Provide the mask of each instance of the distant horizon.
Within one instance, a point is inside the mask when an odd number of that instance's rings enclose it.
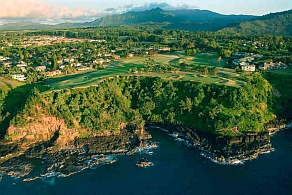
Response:
[[[109,0],[105,2],[95,2],[95,0],[85,0],[81,1],[73,0],[44,0],[40,1],[36,0],[0,0],[3,1],[0,10],[0,25],[16,21],[20,21],[31,20],[29,21],[45,24],[56,24],[66,22],[74,23],[92,21],[94,20],[110,14],[118,14],[125,13],[129,11],[144,11],[159,7],[164,10],[194,9],[207,10],[221,14],[228,15],[247,15],[262,16],[270,13],[286,11],[292,9],[292,1],[286,0],[274,1],[276,0],[265,0],[261,4],[261,0],[256,1],[252,0],[246,0],[243,2],[235,2],[231,0],[222,0],[219,2],[215,2],[211,0],[195,0],[197,1],[189,0],[184,0],[182,4],[179,0],[150,1],[136,0],[134,5],[132,0],[124,0],[122,5],[119,0]]]
[[[65,17],[55,17],[51,18],[41,17],[34,17],[34,14],[29,17],[0,17],[0,26],[3,25],[12,23],[25,22],[39,23],[40,24],[55,25],[63,23],[79,23],[90,22],[108,15],[118,14],[122,14],[131,11],[137,11],[135,12],[141,11],[152,10],[150,9],[160,8],[167,11],[174,10],[205,10],[217,13],[224,15],[246,15],[261,16],[266,15],[271,13],[282,12],[292,10],[290,9],[285,9],[280,11],[270,12],[266,13],[262,15],[233,13],[227,14],[208,9],[203,9],[198,7],[192,6],[190,6],[186,4],[176,7],[169,5],[171,4],[164,3],[158,4],[160,3],[157,3],[153,4],[147,4],[147,6],[133,7],[130,9],[123,11],[118,11],[118,7],[116,11],[113,11],[112,8],[108,8],[108,12],[100,13],[95,15],[89,16],[91,15],[84,15],[76,17],[73,17],[73,15],[69,15]],[[157,7],[154,6],[156,5]]]

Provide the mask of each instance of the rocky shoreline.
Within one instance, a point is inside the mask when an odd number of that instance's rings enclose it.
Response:
[[[36,144],[24,150],[21,144],[22,141],[9,143],[5,142],[0,142],[0,174],[21,178],[27,182],[40,178],[53,176],[64,177],[74,174],[87,168],[95,168],[102,165],[115,163],[116,159],[113,155],[118,154],[131,155],[136,152],[137,148],[150,148],[157,147],[155,143],[148,142],[152,136],[143,129],[137,130],[129,128],[121,130],[119,134],[113,135],[108,135],[85,138],[76,138],[70,141],[64,146],[58,145],[58,139],[62,139],[57,130],[50,140]],[[146,124],[146,128],[158,128],[163,130],[176,139],[185,141],[188,145],[198,149],[202,155],[216,162],[230,164],[235,164],[244,161],[254,159],[260,154],[273,151],[270,139],[271,134],[276,132],[281,129],[291,127],[288,125],[269,126],[271,131],[259,132],[250,132],[235,136],[222,136],[197,130],[181,124],[161,123]],[[152,163],[144,160],[137,162],[136,166],[141,167],[147,167],[152,165]],[[15,154],[19,155],[13,156]]]
[[[241,134],[237,136],[228,136],[216,135],[211,133],[203,132],[199,130],[194,129],[181,124],[161,123],[152,123],[148,124],[148,128],[158,128],[168,132],[168,134],[176,139],[180,139],[186,141],[188,145],[198,149],[201,154],[215,162],[227,164],[236,164],[245,161],[254,159],[258,157],[259,154],[272,152],[273,150],[270,140],[271,131],[257,132],[248,132]],[[274,127],[272,133],[275,133],[281,129],[290,127],[287,125],[280,125],[279,128]]]
[[[77,138],[67,144],[67,146],[60,148],[55,141],[60,137],[56,131],[56,136],[47,142],[40,143],[24,151],[23,150],[19,156],[12,157],[6,161],[2,159],[3,163],[0,163],[0,173],[17,178],[21,178],[27,182],[44,177],[51,177],[52,175],[60,177],[65,177],[76,173],[88,168],[95,168],[102,165],[115,163],[116,159],[113,155],[120,154],[126,154],[140,147],[146,146],[146,143],[151,137],[145,130],[135,130],[137,131],[123,129],[118,135],[103,136],[87,138]],[[0,144],[1,148],[12,148],[9,150],[0,152],[1,156],[12,156],[14,152],[21,150],[20,145],[16,144],[9,144],[2,142]]]

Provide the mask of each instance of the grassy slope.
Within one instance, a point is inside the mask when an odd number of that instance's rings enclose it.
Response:
[[[12,89],[19,86],[20,86],[25,84],[16,80],[12,80],[7,78],[1,77],[0,78],[0,88],[5,89]]]
[[[79,72],[75,74],[53,78],[46,80],[43,84],[46,89],[50,91],[53,90],[59,90],[63,89],[70,88],[86,87],[94,85],[98,85],[99,82],[108,77],[119,75],[120,76],[129,75],[128,70],[135,67],[139,68],[143,66],[143,63],[146,58],[144,57],[134,57],[132,58],[128,58],[108,64],[105,69],[97,70],[92,70],[84,72]],[[136,74],[139,76],[151,76],[164,78],[169,79],[191,80],[199,82],[223,84],[229,86],[238,86],[243,83],[234,79],[239,76],[239,75],[234,72],[234,70],[221,68],[221,72],[231,77],[230,79],[219,77],[214,77],[202,76],[197,72],[190,70],[184,70],[180,72],[176,73],[142,73]],[[218,62],[218,55],[214,53],[197,54],[195,57],[189,57],[185,56],[182,52],[172,52],[168,54],[162,54],[156,55],[153,59],[159,64],[163,64],[174,63],[182,60],[186,63],[189,64],[205,66],[211,66],[222,67],[225,63],[222,59],[222,62]]]

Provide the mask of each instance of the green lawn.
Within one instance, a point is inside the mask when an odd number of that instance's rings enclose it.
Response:
[[[180,57],[177,55],[160,54],[158,54],[153,57],[152,57],[155,61],[156,62],[162,64],[167,64],[173,60],[175,59],[179,59]],[[126,64],[131,63],[143,65],[144,62],[147,57],[133,57],[131,58],[127,58],[120,61],[121,63]]]
[[[111,77],[118,75],[120,76],[129,75],[128,71],[129,69],[138,68],[142,67],[146,57],[132,57],[109,63],[105,69],[87,71],[70,75],[53,78],[47,80],[42,83],[46,90],[44,91],[59,90],[69,88],[77,88],[98,85],[99,82],[106,78]],[[167,79],[190,80],[196,82],[212,83],[221,84],[237,87],[243,83],[234,79],[239,76],[234,70],[230,69],[223,69],[222,67],[221,72],[230,77],[229,79],[221,77],[203,76],[196,72],[190,70],[186,70],[176,73],[139,73],[135,75],[140,76],[148,76],[159,77]],[[171,52],[167,54],[158,54],[153,57],[156,62],[162,64],[167,64],[179,60],[184,60],[195,64],[209,66],[220,66],[223,64],[217,61],[218,54],[214,53],[202,54],[196,54],[196,56],[190,57],[184,55],[184,52]]]
[[[226,63],[226,61],[222,59],[218,61],[219,55],[216,53],[197,53],[194,58],[191,62],[196,65],[205,66],[209,66],[224,67]]]
[[[269,72],[277,74],[286,75],[291,75],[292,77],[292,69],[282,69],[278,70],[270,70]]]
[[[23,85],[25,84],[16,80],[8,79],[9,78],[0,77],[0,88],[11,89],[12,89],[19,86]]]

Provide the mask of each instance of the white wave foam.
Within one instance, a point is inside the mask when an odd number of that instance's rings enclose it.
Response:
[[[272,148],[271,150],[260,153],[261,154],[269,154],[275,151],[275,148]]]
[[[182,138],[176,138],[175,141],[181,142],[187,146],[189,147],[193,145],[189,142],[189,141]]]
[[[136,149],[136,153],[145,154],[152,155],[154,154],[153,150],[159,148],[159,142],[154,142],[152,143],[146,143],[146,146],[145,147],[137,148]]]
[[[44,174],[46,175],[42,175],[42,182],[46,183],[50,185],[54,185],[55,183],[55,179],[58,175],[60,173],[56,172],[51,172],[49,173]]]
[[[245,161],[235,160],[231,162],[222,162],[218,161],[213,158],[208,154],[204,152],[202,152],[199,154],[206,158],[217,164],[224,165],[243,165]]]

